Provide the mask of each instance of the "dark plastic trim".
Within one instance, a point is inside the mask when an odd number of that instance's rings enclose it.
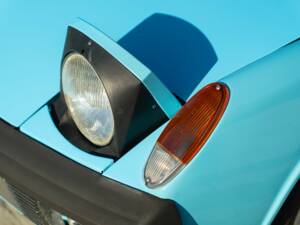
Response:
[[[115,159],[119,158],[161,125],[169,119],[151,94],[139,79],[121,63],[107,51],[87,36],[74,28],[70,27],[68,29],[61,65],[62,66],[66,56],[72,53],[81,54],[92,65],[103,84],[110,101],[114,117],[115,126],[113,139],[107,146],[96,146],[81,134],[68,111],[62,91],[49,105],[51,110],[51,114],[57,127],[65,138],[76,146],[84,151],[98,155],[110,157]]]
[[[0,175],[29,195],[39,200],[46,205],[72,218],[85,225],[106,225],[110,224],[127,225],[164,225],[168,224],[177,225],[181,224],[179,213],[174,202],[170,200],[165,200],[141,191],[132,188],[117,182],[80,165],[25,135],[15,128],[0,120]]]

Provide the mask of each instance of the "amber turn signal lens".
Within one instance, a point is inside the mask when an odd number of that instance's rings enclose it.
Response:
[[[226,85],[219,83],[212,83],[202,89],[188,101],[169,123],[160,136],[148,160],[145,170],[145,176],[146,184],[150,187],[155,187],[171,177],[180,168],[186,164],[199,152],[210,136],[221,118],[225,110],[229,100],[229,90]]]
[[[194,96],[185,105],[175,116],[164,130],[157,142],[167,151],[178,158],[184,163],[188,163],[200,150],[210,136],[224,112],[228,102],[229,97],[229,93],[228,89],[224,84],[214,83],[205,87]]]

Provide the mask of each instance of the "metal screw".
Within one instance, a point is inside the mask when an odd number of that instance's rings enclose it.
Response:
[[[151,182],[151,180],[148,176],[145,180],[146,184],[152,183]]]
[[[221,86],[218,84],[217,86],[216,84],[216,89],[217,91],[221,90]]]

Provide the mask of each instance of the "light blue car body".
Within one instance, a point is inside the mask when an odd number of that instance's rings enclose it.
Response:
[[[286,45],[300,36],[300,1],[229,2],[217,1],[150,1],[146,2],[134,1],[127,2],[123,1],[53,1],[45,3],[38,1],[27,2],[2,0],[0,10],[1,41],[0,46],[3,53],[0,57],[1,67],[0,100],[0,118],[17,127],[23,132],[69,158],[110,178],[163,198],[173,199],[179,206],[184,225],[207,224],[270,224],[300,176],[300,141],[299,136],[300,116],[300,41]],[[47,104],[60,90],[60,66],[67,26],[75,26],[115,54],[113,55],[134,71],[138,78],[144,81],[151,72],[129,53],[140,55],[140,52],[127,52],[121,48],[132,49],[140,43],[124,41],[125,37],[146,20],[153,17],[158,18],[175,18],[188,24],[202,32],[212,45],[216,56],[216,61],[197,85],[193,80],[188,84],[190,91],[180,87],[180,83],[172,77],[172,73],[181,74],[169,67],[170,71],[168,87],[174,90],[182,99],[187,99],[201,89],[207,83],[218,81],[224,82],[230,88],[230,97],[229,104],[219,124],[199,154],[173,179],[162,187],[150,189],[145,186],[143,175],[145,163],[157,139],[165,125],[156,130],[115,163],[111,159],[87,154],[69,143],[56,128],[49,112]],[[180,58],[184,53],[180,46],[175,46],[169,56],[178,58],[175,68],[185,69],[180,73],[189,79],[189,66],[200,64],[193,58]],[[163,101],[166,92],[162,93],[155,80],[146,80],[145,85],[151,90],[158,101]],[[164,104],[163,108],[170,118],[180,107],[175,104]],[[158,59],[164,64],[169,59],[156,55]],[[108,39],[103,33],[113,38]]]

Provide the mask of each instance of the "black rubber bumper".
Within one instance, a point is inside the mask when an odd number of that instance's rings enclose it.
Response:
[[[180,225],[181,221],[177,208],[174,202],[170,200],[165,200],[140,191],[119,183],[80,165],[71,160],[66,158],[45,146],[28,137],[4,122],[0,120],[0,175],[32,196],[56,210],[72,218],[85,225]]]

